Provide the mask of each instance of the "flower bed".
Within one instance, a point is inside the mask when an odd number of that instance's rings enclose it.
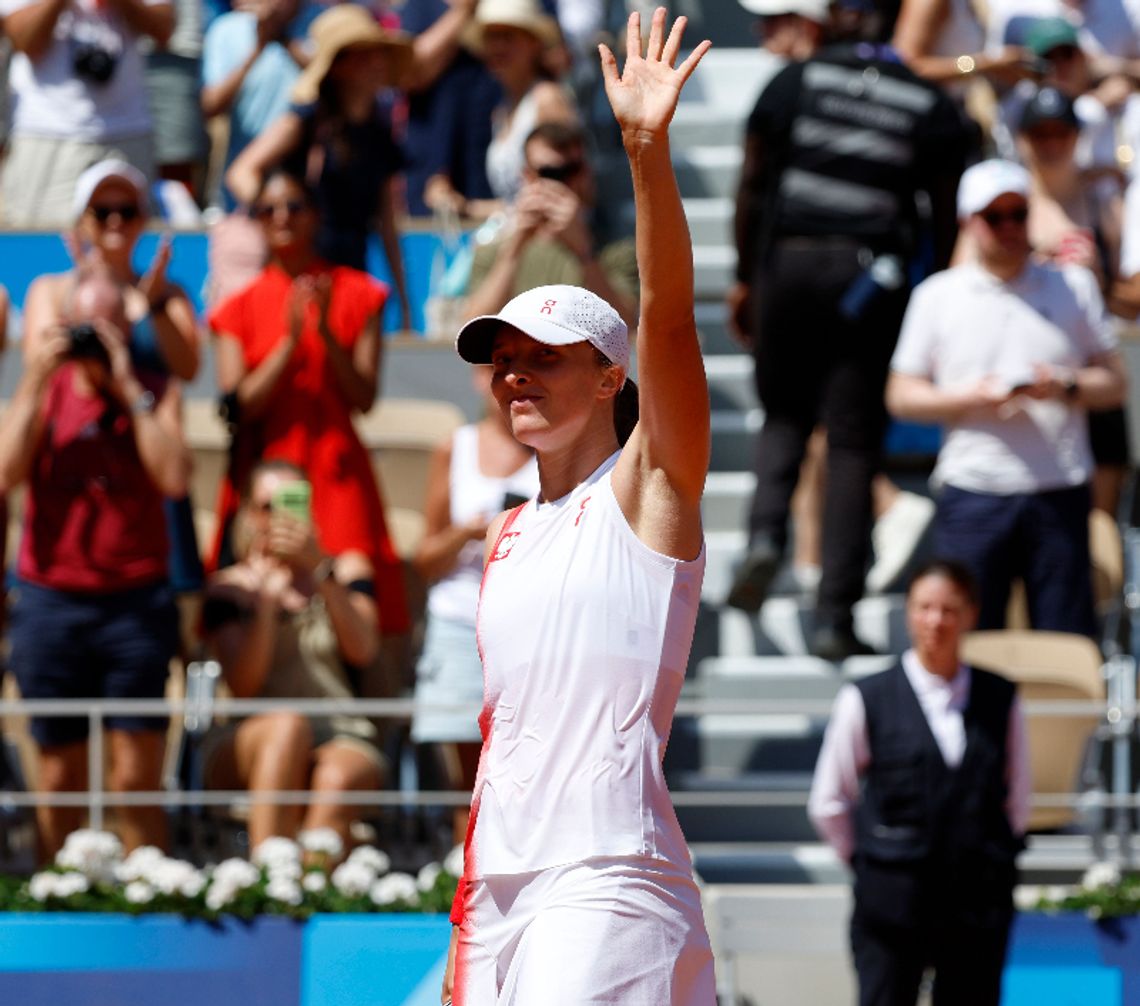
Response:
[[[46,911],[142,913],[170,913],[213,921],[229,916],[247,920],[263,915],[304,919],[316,913],[446,912],[450,907],[462,865],[462,851],[456,848],[444,864],[429,863],[415,875],[391,871],[388,855],[372,847],[356,847],[340,865],[331,866],[342,853],[337,833],[323,829],[301,834],[299,843],[283,838],[269,838],[255,849],[251,861],[233,858],[200,870],[188,862],[168,857],[154,847],[142,847],[125,856],[117,838],[109,833],[84,830],[69,835],[53,866],[27,879],[0,877],[0,912],[38,913]]]

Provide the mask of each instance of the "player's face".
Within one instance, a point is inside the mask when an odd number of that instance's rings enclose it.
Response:
[[[958,651],[962,635],[972,629],[976,620],[977,611],[967,595],[949,578],[936,573],[918,579],[912,586],[907,598],[906,613],[909,635],[916,651],[925,666],[955,657]]]
[[[505,324],[494,340],[492,348],[492,392],[516,439],[536,449],[552,448],[569,441],[586,426],[593,409],[601,407],[614,393],[614,372],[620,373],[620,368],[603,368],[593,347],[585,342],[562,346],[548,346]]]

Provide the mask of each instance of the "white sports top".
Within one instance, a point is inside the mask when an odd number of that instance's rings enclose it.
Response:
[[[494,131],[486,153],[486,172],[489,184],[495,197],[513,202],[522,184],[522,173],[525,163],[525,140],[537,123],[538,110],[536,90],[533,86],[518,103],[508,123],[506,119],[506,110],[500,106],[493,114]]]
[[[475,517],[492,518],[503,510],[505,494],[532,497],[538,489],[537,463],[533,457],[511,475],[503,477],[485,475],[479,468],[478,424],[467,424],[456,430],[453,436],[449,474],[450,523],[460,525]],[[429,616],[474,625],[483,570],[484,542],[479,540],[467,543],[461,551],[455,569],[431,587],[427,603]]]
[[[705,563],[705,548],[694,561],[680,561],[653,551],[638,539],[622,513],[610,485],[617,452],[565,498],[549,503],[528,502],[501,538],[485,569],[477,627],[484,668],[483,748],[473,801],[474,828],[467,854],[467,877],[524,873],[603,856],[648,856],[688,865],[689,857],[664,780],[661,764],[691,646]]]

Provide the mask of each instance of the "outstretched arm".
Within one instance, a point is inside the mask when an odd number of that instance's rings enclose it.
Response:
[[[646,51],[642,55],[640,15],[631,13],[627,28],[627,60],[620,76],[613,52],[601,45],[601,62],[607,95],[619,124],[632,173],[636,213],[636,242],[640,276],[640,317],[636,344],[640,395],[640,421],[624,450],[613,478],[614,491],[633,530],[650,548],[678,558],[693,559],[701,548],[700,500],[709,462],[709,406],[708,389],[694,321],[692,244],[670,156],[668,129],[683,86],[711,44],[705,40],[676,68],[687,18],[679,17],[666,36],[666,10],[659,7],[654,13]]]

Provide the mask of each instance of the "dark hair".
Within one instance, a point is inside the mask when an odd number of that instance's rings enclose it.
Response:
[[[315,208],[317,204],[316,192],[306,179],[290,166],[283,163],[278,163],[267,170],[262,179],[253,202],[254,206],[259,201],[270,184],[277,179],[283,179],[293,184],[299,189],[306,204],[311,208]]]
[[[547,144],[560,154],[564,155],[574,148],[587,146],[588,140],[586,132],[581,126],[574,122],[554,120],[541,122],[532,129],[524,141],[524,152],[532,141],[540,141]]]
[[[939,557],[934,557],[921,563],[909,579],[907,590],[908,597],[918,581],[928,577],[935,576],[949,580],[967,599],[976,608],[980,603],[980,590],[978,582],[972,570],[960,561]]]
[[[639,420],[639,391],[634,381],[627,376],[614,401],[614,428],[620,446],[625,446]],[[595,356],[600,366],[607,367],[615,365],[605,353],[595,347]]]

